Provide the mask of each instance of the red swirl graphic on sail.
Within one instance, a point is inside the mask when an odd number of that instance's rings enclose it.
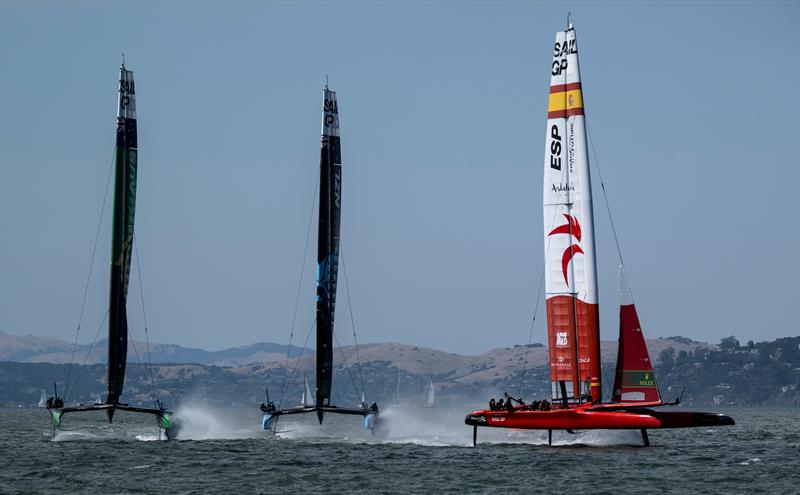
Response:
[[[548,235],[549,236],[557,234],[566,234],[576,238],[580,244],[581,238],[581,228],[578,219],[568,214],[562,214],[567,219],[567,223],[552,230]],[[579,244],[576,244],[571,244],[564,252],[562,256],[562,271],[566,285],[569,287],[567,272],[568,264],[576,253],[585,254]]]

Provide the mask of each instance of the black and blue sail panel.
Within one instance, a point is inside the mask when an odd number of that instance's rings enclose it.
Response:
[[[332,380],[333,354],[332,345],[337,285],[341,210],[341,155],[339,127],[338,105],[335,92],[329,91],[326,85],[324,92],[321,141],[319,213],[317,263],[318,261],[316,322],[317,334],[316,349],[317,353],[316,368],[316,406],[329,406]]]

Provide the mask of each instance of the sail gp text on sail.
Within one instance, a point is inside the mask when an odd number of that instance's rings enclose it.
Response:
[[[554,45],[554,57],[563,57],[559,60],[554,60],[552,66],[552,70],[551,74],[554,76],[559,75],[568,68],[567,56],[569,54],[577,54],[577,50],[576,39],[572,39],[566,40],[563,43],[556,41]]]

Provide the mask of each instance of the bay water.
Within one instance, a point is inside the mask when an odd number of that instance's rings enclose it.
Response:
[[[152,416],[118,412],[110,426],[102,413],[65,415],[63,431],[53,432],[45,409],[0,409],[0,493],[383,493],[464,493],[507,494],[568,491],[575,493],[800,493],[800,409],[720,409],[736,419],[736,426],[650,431],[651,447],[643,448],[639,431],[554,432],[554,447],[547,446],[546,432],[479,428],[477,448],[472,447],[472,429],[462,422],[471,407],[433,408],[390,406],[381,412],[384,429],[380,439],[370,434],[359,417],[327,414],[321,427],[314,414],[280,418],[276,435],[262,430],[259,409],[208,410],[199,404],[178,407],[176,417],[183,425],[180,441],[161,441]]]

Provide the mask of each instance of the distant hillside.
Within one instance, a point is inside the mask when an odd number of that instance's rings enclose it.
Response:
[[[390,343],[366,345],[360,348],[361,374],[352,348],[342,349],[351,369],[345,368],[341,353],[336,351],[332,403],[355,406],[361,398],[354,385],[360,386],[362,374],[367,400],[385,404],[397,402],[413,405],[423,403],[428,382],[433,381],[438,405],[477,403],[506,392],[527,398],[548,397],[550,392],[549,371],[544,347],[537,346],[496,349],[479,355],[463,356],[421,347]],[[684,391],[683,404],[702,406],[743,405],[800,406],[800,336],[768,342],[740,344],[733,338],[724,339],[719,346],[662,339],[650,341],[650,353],[657,361],[655,375],[664,398],[671,401]],[[313,352],[289,363],[290,381],[282,362],[273,362],[227,367],[192,364],[154,365],[154,396],[173,406],[188,398],[219,407],[254,407],[265,399],[264,388],[268,386],[273,400],[279,401],[283,390],[284,405],[294,405],[299,401],[304,373],[314,387]],[[34,406],[43,390],[50,390],[54,381],[63,392],[67,375],[75,376],[76,368],[65,364],[0,362],[0,407]],[[101,363],[84,368],[69,400],[87,402],[104,393],[106,367]],[[123,400],[139,404],[151,403],[150,387],[138,366],[128,368]],[[613,378],[615,357],[606,344],[603,372],[605,395],[609,394]]]
[[[150,360],[154,363],[191,363],[222,366],[231,366],[284,360],[289,346],[272,343],[259,343],[216,351],[210,351],[171,344],[150,343]],[[0,332],[0,361],[29,362],[44,362],[58,364],[69,364],[72,359],[73,344],[49,337],[21,336]],[[75,351],[75,362],[90,364],[99,364],[107,362],[107,338],[96,342],[94,346],[78,345]],[[137,353],[143,362],[147,362],[146,343],[129,340],[128,351],[128,362],[138,362]],[[304,349],[292,345],[290,357],[299,356]]]
[[[434,376],[449,376],[463,383],[508,375],[520,369],[525,361],[529,367],[543,366],[547,359],[547,349],[540,344],[494,349],[478,355],[461,355],[423,347],[396,343],[375,343],[360,345],[359,354],[362,361],[384,361],[405,371]],[[259,343],[216,351],[210,351],[171,344],[150,343],[150,360],[154,363],[189,363],[220,366],[241,366],[251,364],[260,364],[267,368],[274,367],[275,363],[284,364],[288,346],[274,343]],[[18,336],[0,331],[0,361],[37,363],[69,364],[72,359],[72,343],[48,337]],[[715,346],[679,337],[647,340],[651,355],[655,358],[664,349],[671,347],[678,351],[692,352],[697,348],[711,348]],[[92,346],[77,345],[74,363],[101,364],[107,362],[107,339],[102,339]],[[290,358],[304,357],[298,364],[298,371],[308,373],[314,370],[314,350],[292,346]],[[142,342],[129,341],[128,352],[129,363],[138,362],[137,353],[143,362],[147,362],[146,345]],[[601,348],[604,361],[616,362],[617,341],[602,341]],[[356,361],[355,349],[351,346],[345,346],[341,349],[347,362],[352,363]]]
[[[400,402],[414,404],[423,401],[426,386],[433,380],[438,403],[460,403],[507,392],[527,397],[546,396],[550,391],[547,349],[540,344],[493,349],[477,355],[461,355],[423,347],[396,343],[375,343],[360,345],[357,361],[355,348],[347,346],[334,352],[334,401],[351,404],[360,400],[353,383],[361,384],[361,369],[368,399],[384,403],[397,401],[398,386]],[[172,345],[151,344],[152,358],[154,365],[155,395],[171,403],[193,395],[218,406],[243,406],[263,399],[265,385],[276,395],[283,389],[289,402],[299,399],[303,374],[309,377],[313,387],[315,360],[314,350],[305,349],[302,355],[294,347],[288,370],[294,370],[293,381],[284,388],[286,346],[259,344],[213,352]],[[13,358],[0,363],[0,405],[31,404],[37,401],[42,389],[51,387],[55,380],[63,390],[67,375],[71,373],[68,364],[50,363],[46,361],[69,361],[71,346],[61,341],[1,334],[0,346],[2,359]],[[84,401],[92,400],[105,389],[105,343],[98,343],[89,354],[93,365],[85,367],[72,399]],[[650,354],[657,363],[662,358],[712,355],[718,351],[716,346],[680,338],[648,340]],[[139,367],[130,365],[126,379],[125,400],[146,403],[149,399],[149,388]],[[617,342],[603,341],[602,347],[605,390],[610,390],[616,356]],[[672,397],[680,393],[672,390],[674,372],[670,371],[660,383],[667,396]],[[703,377],[681,377],[685,384],[704,383]],[[77,356],[85,355],[89,347],[81,346]],[[15,356],[24,356],[23,363],[11,362]],[[145,348],[137,342],[140,353]]]
[[[734,337],[723,338],[717,349],[698,348],[693,351],[678,351],[668,348],[661,351],[656,369],[656,380],[662,392],[671,391],[671,396],[678,395],[685,387],[685,398],[700,404],[729,405],[779,405],[800,406],[800,337],[779,338],[774,341],[757,343],[750,341],[743,345]]]

